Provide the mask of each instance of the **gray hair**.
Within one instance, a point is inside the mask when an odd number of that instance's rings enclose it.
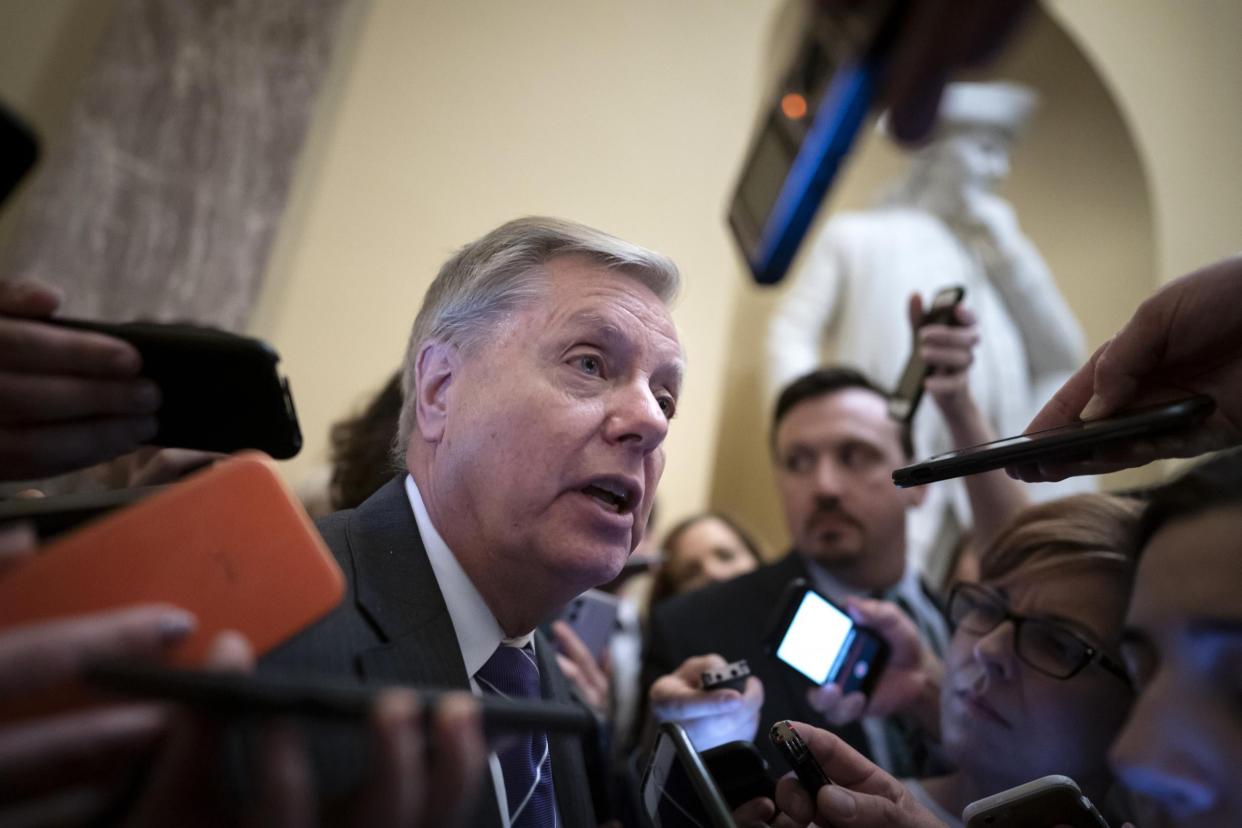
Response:
[[[680,273],[670,258],[574,221],[545,217],[525,217],[508,222],[460,249],[443,265],[425,295],[423,304],[414,322],[401,374],[404,398],[393,455],[398,467],[404,467],[403,457],[416,421],[414,390],[417,385],[417,358],[424,343],[434,340],[454,344],[467,352],[487,339],[497,319],[542,295],[543,265],[556,256],[578,255],[606,268],[620,272],[646,286],[667,306],[680,288]]]

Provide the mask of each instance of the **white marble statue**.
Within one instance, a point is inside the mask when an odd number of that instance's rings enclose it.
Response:
[[[895,386],[913,345],[907,315],[907,297],[919,291],[927,301],[938,288],[958,284],[966,286],[966,305],[976,312],[981,340],[971,372],[971,388],[981,409],[1001,436],[1019,433],[1044,401],[1085,358],[1084,335],[1037,250],[1020,229],[1012,207],[993,190],[1009,171],[1009,149],[1036,105],[1033,91],[1012,83],[959,83],[950,86],[944,95],[937,132],[930,144],[912,154],[910,167],[871,211],[836,214],[826,224],[771,319],[767,343],[770,400],[785,383],[826,361],[855,366],[886,387]],[[912,562],[935,574],[944,549],[955,546],[961,527],[970,525],[969,507],[961,481],[934,485],[921,508],[910,519],[909,540]],[[926,397],[914,422],[915,449],[920,459],[951,449],[947,430],[932,400]],[[1034,496],[1045,498],[1094,487],[1093,481],[1080,479],[1045,488]]]

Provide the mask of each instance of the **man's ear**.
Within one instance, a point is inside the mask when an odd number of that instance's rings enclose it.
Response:
[[[423,343],[417,355],[415,386],[413,390],[415,397],[417,431],[425,442],[437,443],[442,439],[451,402],[450,393],[460,365],[460,352],[454,344],[434,340]]]

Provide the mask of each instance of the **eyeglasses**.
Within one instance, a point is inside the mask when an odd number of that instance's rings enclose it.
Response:
[[[1039,672],[1058,679],[1070,679],[1093,661],[1132,687],[1132,683],[1123,664],[1097,649],[1076,633],[1058,624],[1017,614],[1011,611],[1002,598],[987,588],[974,584],[958,584],[950,592],[948,607],[949,620],[955,629],[959,628],[980,636],[989,634],[1007,620],[1013,622],[1015,652],[1022,661]]]

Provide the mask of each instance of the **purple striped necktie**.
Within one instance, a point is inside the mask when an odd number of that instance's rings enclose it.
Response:
[[[519,738],[498,755],[505,786],[511,828],[555,828],[555,802],[549,745],[546,732],[528,731],[517,734]],[[491,657],[474,676],[483,692],[510,698],[537,698],[541,696],[539,670],[531,647],[514,647],[502,643]]]

